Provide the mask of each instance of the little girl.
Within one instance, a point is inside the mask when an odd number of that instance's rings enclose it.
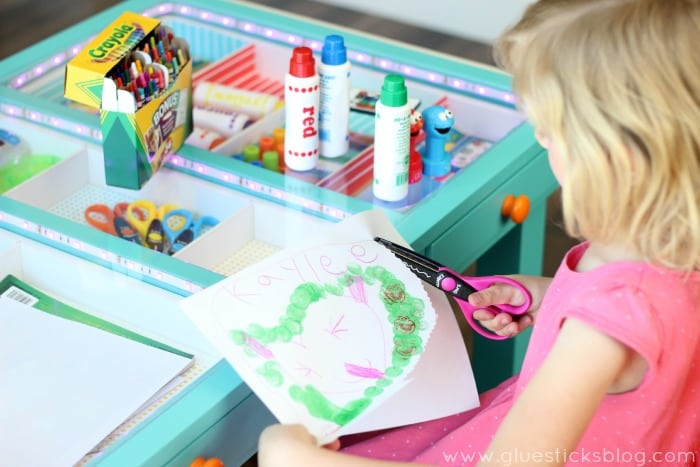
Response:
[[[314,439],[300,426],[272,425],[261,434],[259,460],[261,466],[348,466],[381,465],[386,461],[449,465],[700,465],[700,165],[700,0],[540,0],[529,7],[521,20],[498,41],[495,48],[497,60],[511,73],[519,105],[534,125],[539,142],[548,150],[550,165],[562,188],[564,218],[568,233],[584,241],[567,253],[553,279],[514,276],[530,290],[534,303],[530,314],[518,321],[480,309],[473,315],[486,326],[502,335],[513,335],[535,323],[521,373],[482,395],[480,409],[429,422],[341,440],[331,446],[317,447]],[[470,296],[471,304],[523,303],[517,289],[500,284]]]

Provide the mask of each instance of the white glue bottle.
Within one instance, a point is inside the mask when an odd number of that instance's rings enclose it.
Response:
[[[379,100],[376,104],[375,121],[373,174],[373,193],[376,198],[386,201],[400,201],[408,195],[408,178],[410,147],[410,108],[407,97],[407,90],[403,76],[396,74],[390,74],[385,76]]]
[[[285,120],[284,161],[287,168],[297,171],[306,171],[315,168],[319,154],[318,120],[319,102],[319,77],[316,71],[315,61],[311,49],[307,47],[296,47],[293,51],[288,72],[285,77]]]
[[[347,58],[347,51],[342,37],[338,35],[330,35],[325,38],[321,53],[321,61],[318,68],[320,80],[319,142],[321,156],[332,158],[345,155],[349,148],[350,79],[349,78],[351,65]]]

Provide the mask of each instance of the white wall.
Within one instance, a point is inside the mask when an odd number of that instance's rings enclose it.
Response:
[[[455,36],[488,43],[492,41],[508,26],[517,20],[531,0],[316,0],[321,2],[418,26]]]

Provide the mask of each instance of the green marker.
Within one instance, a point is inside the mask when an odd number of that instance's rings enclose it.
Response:
[[[374,174],[373,193],[376,198],[385,201],[400,201],[408,195],[408,179],[410,144],[410,107],[408,103],[407,90],[404,79],[400,74],[390,74],[385,77],[379,100],[376,105],[375,120],[374,151]]]

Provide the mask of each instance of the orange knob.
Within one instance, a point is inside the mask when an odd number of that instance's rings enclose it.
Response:
[[[220,459],[216,458],[212,458],[206,459],[202,457],[198,457],[191,462],[190,467],[224,467],[224,463]]]
[[[516,223],[521,223],[526,219],[530,209],[530,199],[525,195],[515,196],[511,194],[504,199],[501,209],[501,213],[503,217],[510,217],[511,220]]]

